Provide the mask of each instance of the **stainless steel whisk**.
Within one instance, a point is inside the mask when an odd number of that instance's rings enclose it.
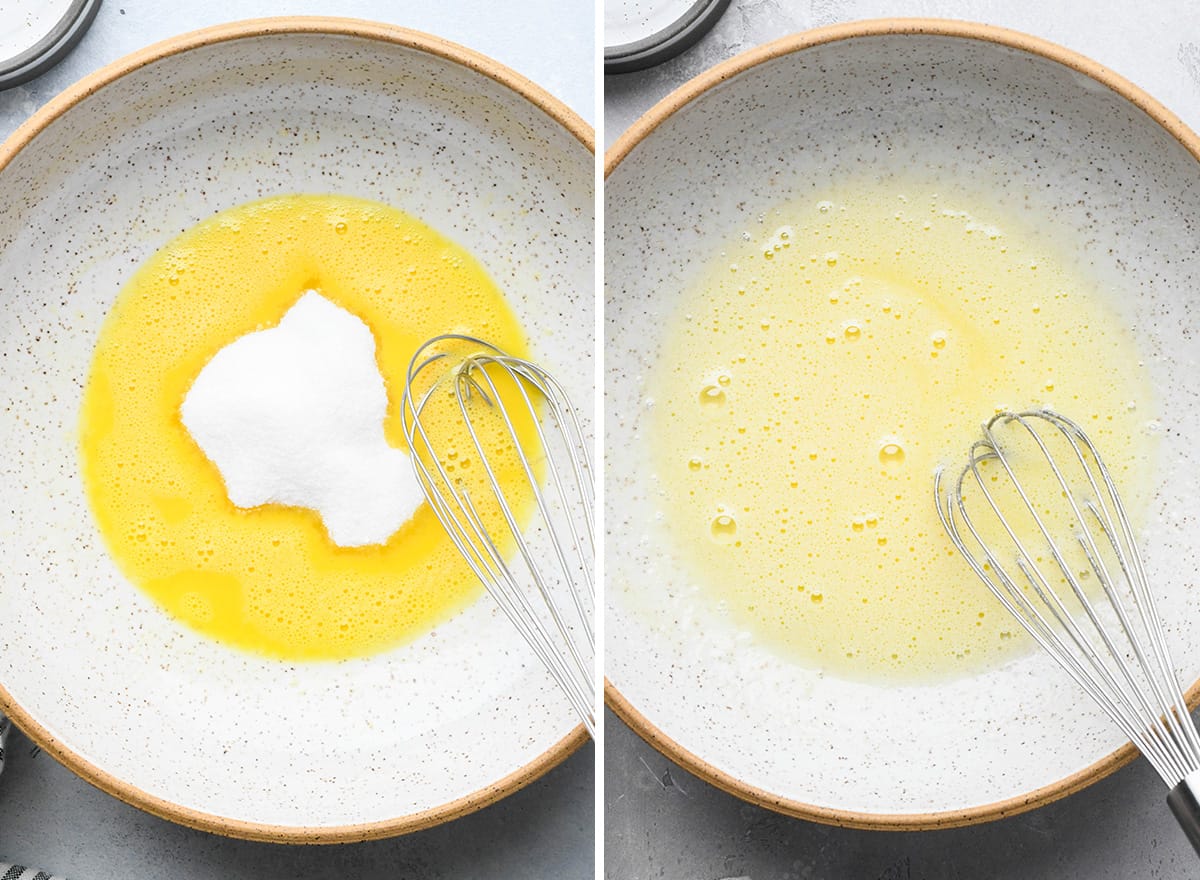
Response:
[[[414,355],[409,366],[401,416],[413,466],[428,503],[463,557],[550,673],[591,735],[595,732],[594,707],[595,691],[593,470],[579,418],[558,381],[536,364],[507,354],[481,339],[448,333],[429,340]],[[440,447],[426,423],[437,406],[453,406],[484,474],[484,497],[473,497],[462,477],[460,452]],[[486,421],[500,431],[504,446],[488,448],[480,431]],[[532,507],[529,523],[523,523],[521,507]],[[517,424],[526,425],[525,439]]]
[[[940,469],[934,477],[938,514],[949,536],[977,576],[1043,649],[1093,698],[1147,758],[1170,789],[1167,801],[1194,848],[1200,853],[1200,737],[1188,711],[1169,656],[1163,630],[1130,521],[1110,473],[1090,439],[1076,423],[1050,410],[999,413],[983,427],[983,438],[971,445],[966,466],[957,476],[946,479]],[[1067,519],[1065,530],[1054,519]]]

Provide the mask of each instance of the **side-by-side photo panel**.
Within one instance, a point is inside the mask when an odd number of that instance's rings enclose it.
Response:
[[[930,0],[533,0],[520,4],[237,0],[170,8],[144,0],[0,0],[0,495],[0,879],[168,878],[486,880],[1016,880],[1193,878],[1200,855],[1200,550],[1200,400],[1192,377],[1200,368],[1200,28],[1189,0],[1157,0],[1133,8]]]
[[[595,876],[594,467],[596,214],[592,3],[538,3],[503,11],[460,1],[429,8],[358,2],[354,19],[289,15],[296,5],[264,0],[166,12],[151,3],[0,3],[0,328],[7,354],[0,366],[0,480],[7,502],[0,544],[0,876],[17,877],[517,877],[588,880]]]
[[[1189,59],[1200,34],[1181,3],[1163,3],[1152,25],[1128,12],[1129,43],[1105,35],[1082,6],[1044,17],[1034,4],[1014,4],[987,24],[958,21],[962,4],[933,4],[946,19],[878,19],[903,3],[804,8],[736,2],[680,4],[672,25],[652,25],[640,4],[609,3],[605,16],[604,348],[606,749],[604,783],[607,878],[1010,878],[1192,876],[1200,846],[1200,741],[1188,709],[1200,698],[1200,597],[1190,575],[1195,554],[1197,402],[1188,381],[1198,356],[1191,299],[1199,273],[1200,149],[1194,65],[1157,63],[1158,46]]]

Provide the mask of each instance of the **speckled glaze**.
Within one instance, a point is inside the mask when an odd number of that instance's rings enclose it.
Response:
[[[911,168],[963,178],[998,194],[999,208],[1036,224],[1085,269],[1132,328],[1160,396],[1164,438],[1152,517],[1143,541],[1182,682],[1200,678],[1200,596],[1196,523],[1200,520],[1200,395],[1194,382],[1200,346],[1195,337],[1200,283],[1200,142],[1168,111],[1128,82],[1084,58],[1043,41],[1001,29],[950,21],[890,20],[838,26],[789,37],[732,59],[693,81],[650,110],[607,155],[605,384],[607,576],[606,667],[609,705],[663,753],[733,794],[790,814],[829,823],[887,829],[961,825],[1016,813],[1067,794],[1118,768],[1134,755],[1111,723],[1046,656],[1030,654],[984,674],[936,685],[899,687],[840,680],[782,659],[718,616],[700,599],[665,525],[655,525],[659,491],[643,433],[651,376],[678,294],[728,235],[753,227],[760,212],[799,192],[819,192],[822,180],[855,170],[885,177]]]
[[[77,410],[96,332],[118,289],[142,261],[173,236],[219,210],[262,196],[299,191],[340,193],[380,200],[421,218],[474,253],[506,293],[529,333],[534,355],[560,377],[584,414],[592,411],[594,164],[592,130],[548,94],[493,61],[434,37],[364,21],[292,18],[243,22],[186,35],[118,61],[55,99],[0,147],[0,402],[0,490],[7,501],[0,539],[0,707],[46,749],[90,781],[137,806],[195,827],[244,837],[301,842],[354,840],[414,830],[472,811],[522,786],[562,760],[586,738],[563,697],[506,620],[486,598],[415,643],[370,659],[296,666],[234,652],[173,622],[116,571],[93,524],[77,471]]]

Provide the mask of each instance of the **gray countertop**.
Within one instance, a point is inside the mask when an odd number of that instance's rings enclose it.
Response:
[[[1175,880],[1200,875],[1200,863],[1167,809],[1165,788],[1148,764],[1139,761],[1069,798],[1018,816],[973,827],[935,831],[884,832],[843,829],[785,817],[723,793],[665,759],[609,713],[605,722],[605,874],[614,880],[996,880]]]
[[[745,803],[710,786],[668,761],[610,714],[606,720],[604,770],[606,876],[615,880],[926,880],[1047,880],[1064,878],[1170,880],[1200,876],[1200,864],[1166,808],[1164,787],[1149,766],[1139,761],[1074,796],[1020,816],[975,827],[929,832],[876,832],[841,829],[788,818]],[[1139,3],[1099,0],[1050,3],[1028,0],[735,0],[712,32],[685,54],[653,70],[604,78],[604,142],[609,146],[638,116],[679,85],[713,65],[744,50],[797,31],[838,22],[881,17],[948,17],[996,24],[1038,35],[1090,56],[1146,89],[1196,129],[1200,129],[1200,20],[1193,0],[1145,0]]]
[[[8,763],[0,782],[0,862],[15,861],[81,880],[92,878],[242,878],[258,880],[281,878],[420,878],[426,880],[529,878],[536,880],[582,880],[593,877],[594,827],[594,748],[586,746],[540,781],[483,811],[436,828],[385,841],[325,847],[294,847],[232,840],[188,829],[145,814],[89,786],[16,733],[10,742]],[[403,0],[212,0],[200,3],[163,0],[104,0],[93,26],[72,54],[42,77],[0,95],[0,138],[6,137],[52,96],[87,73],[150,43],[206,25],[267,15],[320,14],[379,20],[437,34],[495,58],[552,92],[590,123],[594,118],[593,66],[594,20],[591,0],[524,0],[516,6],[480,0],[449,0],[439,3]]]

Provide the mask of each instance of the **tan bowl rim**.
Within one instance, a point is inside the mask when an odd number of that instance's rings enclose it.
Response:
[[[241,39],[274,35],[313,34],[359,37],[414,49],[451,61],[485,76],[528,100],[568,131],[590,152],[595,153],[594,130],[575,112],[538,85],[481,53],[432,35],[387,24],[348,18],[313,16],[289,16],[238,21],[197,30],[161,41],[117,60],[78,81],[47,103],[0,145],[0,171],[45,128],[78,103],[123,76],[165,58],[198,48]],[[573,754],[589,737],[581,724],[532,761],[474,793],[428,809],[392,819],[342,826],[284,826],[233,819],[188,808],[144,791],[103,770],[69,748],[16,703],[0,683],[0,710],[4,712],[32,741],[86,781],[129,804],[150,813],[193,828],[239,838],[284,843],[341,843],[388,837],[424,829],[475,812],[530,784]]]
[[[605,155],[605,179],[613,172],[620,162],[667,118],[715,86],[758,65],[801,50],[854,38],[893,35],[947,36],[984,41],[1022,50],[1054,61],[1087,76],[1134,104],[1175,138],[1200,163],[1200,139],[1176,115],[1136,85],[1093,60],[1049,41],[1006,28],[964,21],[927,18],[887,18],[838,24],[790,35],[739,54],[692,79],[653,106],[622,134]],[[1082,770],[1031,792],[984,805],[930,813],[880,814],[830,808],[781,797],[738,779],[681,746],[652,723],[606,678],[605,702],[616,715],[666,757],[712,785],[742,799],[787,815],[831,825],[872,830],[925,830],[977,824],[1025,812],[1065,797],[1102,779],[1129,763],[1139,753],[1129,742]],[[1193,710],[1200,701],[1200,679],[1186,691],[1185,700]]]

